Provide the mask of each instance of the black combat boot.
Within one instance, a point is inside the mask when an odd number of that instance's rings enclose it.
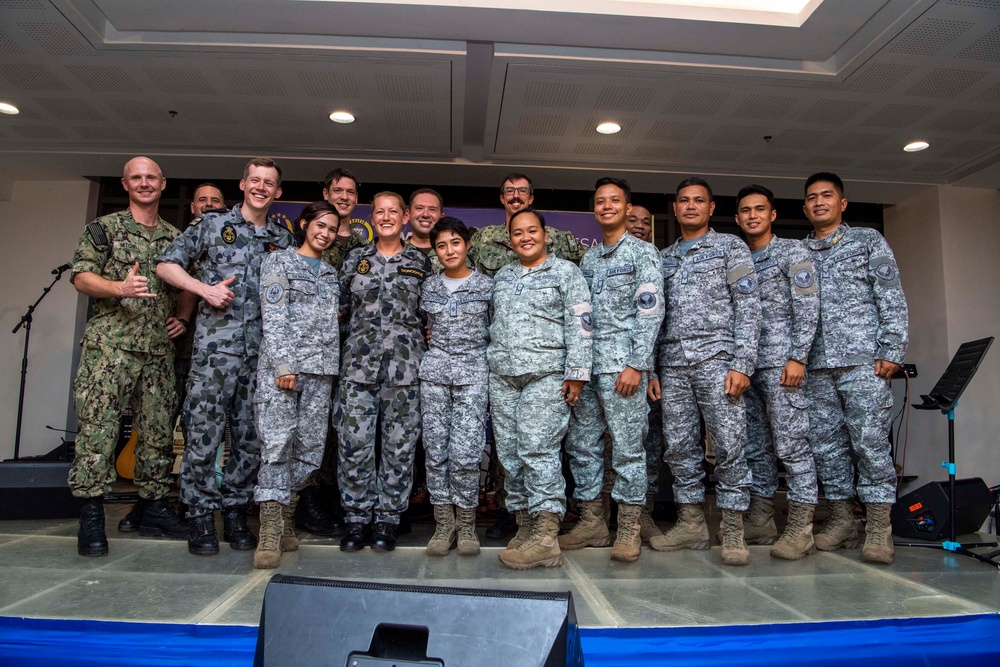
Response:
[[[223,521],[224,531],[223,538],[234,550],[254,550],[257,545],[257,539],[249,529],[246,518],[246,509],[244,506],[223,508]]]
[[[295,524],[298,529],[317,536],[330,537],[343,535],[346,527],[343,521],[326,510],[323,503],[323,494],[320,487],[314,485],[306,487],[299,492],[299,500],[295,514]]]
[[[362,550],[371,540],[370,528],[368,524],[357,522],[347,522],[347,531],[340,544],[340,550],[347,552],[354,552]]]
[[[189,517],[188,547],[191,554],[198,555],[215,555],[219,553],[219,546],[215,526],[214,511]]]
[[[181,519],[165,499],[150,500],[144,509],[139,529],[140,535],[148,537],[153,536],[162,536],[177,539],[185,539],[188,535],[188,525],[186,521]]]
[[[148,501],[140,497],[126,515],[120,521],[118,525],[118,531],[125,533],[138,531],[142,520],[144,510]]]
[[[391,551],[395,548],[398,525],[384,522],[376,522],[373,533],[373,540],[371,546],[372,550],[386,552]]]
[[[78,555],[89,557],[100,556],[107,556],[109,547],[105,532],[105,521],[102,497],[88,498],[80,509],[80,525],[78,533]]]

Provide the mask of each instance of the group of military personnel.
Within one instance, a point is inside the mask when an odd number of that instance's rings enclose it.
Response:
[[[604,177],[595,186],[594,213],[604,237],[588,251],[569,233],[545,227],[528,176],[513,172],[500,184],[506,222],[469,233],[461,222],[445,216],[442,197],[429,187],[415,191],[407,203],[389,191],[373,197],[373,242],[367,243],[347,224],[358,199],[358,178],[346,169],[333,170],[324,182],[323,197],[340,225],[322,256],[327,290],[339,290],[340,358],[332,408],[313,411],[332,418],[337,444],[322,466],[317,455],[273,496],[259,493],[261,415],[253,410],[266,394],[258,367],[262,334],[261,311],[289,285],[261,282],[261,262],[271,251],[295,246],[288,229],[267,216],[270,205],[281,193],[281,168],[267,157],[248,162],[240,182],[244,201],[227,211],[211,183],[197,188],[191,210],[200,214],[182,234],[157,216],[165,180],[155,162],[141,156],[126,163],[122,180],[130,208],[89,223],[73,257],[73,284],[96,301],[74,389],[80,430],[69,485],[83,499],[78,545],[80,555],[107,554],[102,497],[111,487],[119,414],[131,403],[139,436],[135,482],[141,499],[118,528],[187,539],[192,554],[218,553],[214,512],[222,509],[225,541],[238,550],[259,548],[245,515],[258,483],[258,500],[282,502],[286,538],[297,500],[315,499],[317,481],[335,471],[347,527],[341,550],[392,550],[411,490],[421,427],[436,528],[427,553],[479,553],[474,520],[489,398],[496,440],[493,452],[517,533],[499,558],[513,568],[559,565],[561,550],[610,545],[608,496],[619,504],[612,559],[627,562],[638,560],[643,540],[656,550],[708,549],[711,541],[705,515],[704,428],[713,449],[722,562],[742,566],[750,560],[747,544],[773,544],[771,556],[788,559],[859,544],[854,499],[863,502],[867,516],[863,560],[890,564],[894,556],[888,518],[897,485],[889,448],[890,378],[899,368],[907,348],[907,309],[892,251],[877,232],[842,222],[847,203],[840,177],[823,171],[806,179],[804,211],[814,230],[804,242],[779,238],[771,230],[777,213],[772,192],[757,184],[739,191],[736,220],[746,240],[708,228],[715,206],[710,185],[698,177],[680,182],[673,207],[682,237],[660,253],[650,242],[653,217],[633,199],[627,181]],[[195,323],[182,412],[186,443],[179,476],[186,521],[168,504],[171,430],[175,413],[174,340],[183,338]],[[660,448],[672,474],[678,521],[663,534],[649,515]],[[558,460],[560,448],[567,457],[580,517],[573,529],[557,534],[567,507]],[[780,538],[773,518],[779,459],[788,473],[788,521]],[[821,483],[831,517],[815,536],[812,523]],[[216,461],[228,425],[232,447],[220,472]],[[313,519],[322,523],[322,511],[310,500]],[[400,234],[407,219],[413,232],[405,241]]]

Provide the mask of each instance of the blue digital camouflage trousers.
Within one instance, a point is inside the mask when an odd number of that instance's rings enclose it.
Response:
[[[675,502],[683,504],[702,504],[705,492],[702,442],[699,417],[703,418],[711,438],[716,459],[717,503],[719,508],[744,511],[749,507],[751,475],[745,459],[746,433],[746,417],[743,396],[735,400],[724,394],[725,379],[732,359],[724,353],[704,361],[684,367],[663,366],[660,374],[665,448],[664,457],[674,477],[673,489]]]
[[[746,459],[752,473],[751,493],[755,496],[773,499],[778,485],[777,460],[781,460],[786,470],[789,500],[807,504],[816,504],[818,492],[816,470],[809,444],[809,401],[805,386],[810,380],[797,387],[784,387],[780,385],[782,368],[757,369],[751,379],[751,387],[745,394],[748,440],[746,450]]]
[[[532,515],[545,510],[561,517],[565,514],[565,485],[560,458],[560,446],[568,426],[570,410],[561,393],[563,378],[561,373],[508,377],[490,373],[489,394],[497,453],[505,472],[506,504],[509,511],[528,510]]]
[[[375,522],[399,524],[401,513],[407,509],[412,486],[415,448],[421,432],[419,385],[392,386],[381,384],[367,384],[341,380],[337,392],[334,423],[338,431],[338,477],[342,502],[348,523],[369,523],[374,513]],[[381,453],[376,457],[376,431],[380,425]]]
[[[466,509],[474,509],[478,506],[479,492],[479,467],[485,448],[485,429],[488,400],[488,385],[486,381],[474,384],[453,386],[425,381],[421,383],[421,406],[423,430],[423,443],[426,454],[426,479],[432,505],[451,504]]]
[[[182,502],[191,507],[196,514],[227,508],[245,506],[251,499],[260,461],[259,442],[254,422],[253,406],[258,358],[203,350],[194,350],[188,379],[184,423],[186,431],[186,441],[180,476]],[[217,455],[224,441],[227,411],[232,438],[230,451],[220,476],[217,472]]]
[[[833,369],[809,370],[807,393],[811,401],[809,442],[825,497],[829,500],[845,500],[854,498],[854,469],[851,452],[858,460],[857,496],[864,503],[894,503],[896,496],[896,476],[891,457],[888,436],[892,402],[889,381],[875,375],[873,364]]]
[[[173,358],[169,355],[152,355],[90,345],[85,345],[74,386],[74,402],[80,430],[76,440],[75,457],[67,480],[74,496],[88,498],[101,496],[109,491],[117,476],[115,454],[120,428],[121,413],[125,407],[131,406],[137,439],[135,450],[135,483],[142,498],[157,499],[167,496],[173,488],[170,472],[172,460],[172,421],[175,400]]]
[[[333,376],[298,373],[294,390],[278,389],[273,379],[258,384],[255,400],[256,423],[261,445],[261,461],[254,497],[255,502],[276,501],[284,505],[290,504],[292,494],[302,489],[310,476],[322,464],[330,417],[331,391]]]
[[[626,397],[615,390],[618,373],[607,373],[594,376],[582,389],[579,400],[572,410],[565,446],[575,484],[573,496],[583,502],[599,498],[605,473],[605,442],[602,436],[607,429],[611,448],[611,465],[615,473],[611,496],[618,502],[633,505],[644,505],[647,487],[646,456],[643,444],[648,426],[648,404],[646,398],[647,377],[644,372],[636,393]]]

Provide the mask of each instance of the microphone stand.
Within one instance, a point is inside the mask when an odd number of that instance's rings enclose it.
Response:
[[[13,460],[17,462],[20,458],[20,444],[27,369],[29,340],[34,310],[50,291],[57,281],[62,277],[63,271],[59,269],[51,283],[43,291],[37,300],[32,304],[12,331],[15,335],[23,325],[25,330],[24,347],[21,366],[20,386]]]

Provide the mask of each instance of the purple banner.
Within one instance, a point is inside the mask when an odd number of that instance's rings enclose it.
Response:
[[[600,242],[602,235],[600,227],[592,213],[557,211],[540,211],[545,216],[547,225],[560,230],[572,232],[586,249]],[[449,207],[445,209],[445,214],[461,219],[469,228],[478,228],[503,223],[505,219],[504,210],[496,208],[453,208]],[[270,215],[279,217],[290,230],[293,222],[309,202],[274,202],[270,209]],[[350,225],[369,241],[374,237],[370,223],[371,205],[359,205],[354,209]],[[410,228],[408,224],[404,227],[403,238],[409,238]]]

